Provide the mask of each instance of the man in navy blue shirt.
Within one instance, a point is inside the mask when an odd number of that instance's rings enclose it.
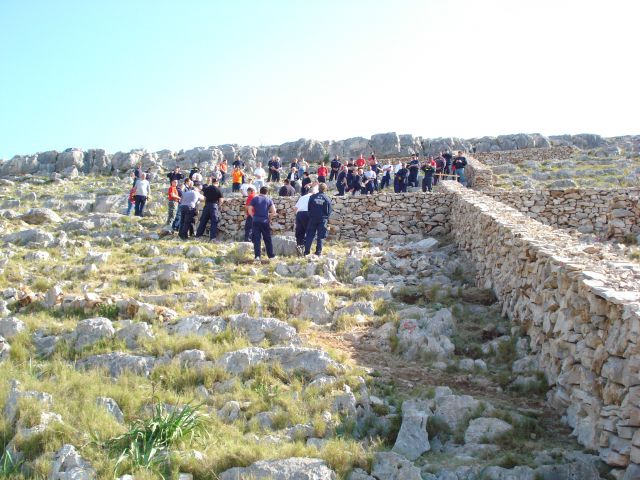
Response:
[[[316,250],[315,254],[319,256],[322,252],[323,242],[327,235],[327,223],[332,211],[332,206],[330,198],[326,195],[327,185],[323,183],[318,185],[319,192],[309,197],[308,210],[309,221],[305,237],[305,249],[304,254],[308,255],[315,237],[317,236]]]
[[[270,218],[276,214],[276,208],[271,198],[267,196],[268,188],[264,185],[260,190],[260,194],[254,197],[249,205],[249,213],[252,217],[252,238],[254,249],[255,261],[260,263],[261,241],[263,237],[268,258],[274,258],[273,248],[271,235]]]

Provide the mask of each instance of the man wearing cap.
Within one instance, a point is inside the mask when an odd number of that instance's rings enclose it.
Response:
[[[210,232],[210,241],[215,241],[217,236],[217,228],[220,217],[220,206],[223,201],[223,193],[218,187],[218,180],[215,178],[211,178],[211,184],[206,186],[202,192],[205,200],[205,205],[202,211],[199,224],[196,233],[196,238],[202,237],[206,228],[208,222],[211,221]]]
[[[326,195],[327,185],[321,182],[318,186],[319,192],[311,195],[308,202],[308,209],[309,221],[305,235],[305,244],[304,255],[310,254],[311,245],[317,236],[315,255],[322,255],[323,241],[327,235],[327,224],[332,211],[332,206],[330,198]]]

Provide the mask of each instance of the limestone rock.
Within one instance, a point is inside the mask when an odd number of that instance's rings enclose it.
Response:
[[[261,317],[255,318],[245,314],[229,315],[229,326],[233,329],[238,331],[246,335],[251,343],[256,344],[262,342],[266,337],[272,344],[287,343],[292,343],[296,344],[300,343],[295,327],[274,318],[267,318]]]
[[[514,429],[510,424],[500,419],[494,418],[486,418],[483,417],[471,420],[464,436],[465,443],[490,443],[501,435]]]
[[[220,480],[335,480],[337,475],[329,468],[323,460],[303,457],[293,457],[281,460],[261,461],[255,463],[246,468],[238,467],[231,468],[220,474]]]
[[[4,337],[0,336],[0,361],[2,361],[8,359],[10,355],[11,347],[9,343]]]
[[[58,214],[52,210],[47,208],[32,208],[22,215],[19,218],[27,223],[34,225],[41,225],[47,223],[58,223],[62,222],[62,218]]]
[[[13,380],[10,385],[9,393],[5,404],[4,413],[6,418],[9,423],[13,423],[18,412],[18,404],[21,399],[26,398],[33,399],[44,404],[45,408],[50,408],[53,402],[53,398],[49,393],[34,391],[21,391],[20,382],[16,380]]]
[[[412,462],[401,456],[392,452],[378,452],[374,454],[373,465],[371,474],[375,479],[396,480],[422,480],[421,472],[419,468],[415,467]]]
[[[100,340],[113,337],[115,330],[110,320],[103,317],[98,317],[94,318],[86,319],[78,323],[75,330],[75,339],[74,346],[76,350],[81,350],[96,343]]]
[[[217,335],[224,331],[226,327],[226,321],[221,317],[205,316],[195,315],[193,316],[185,317],[178,320],[177,322],[166,327],[169,333],[177,335],[189,335],[193,334],[198,335]]]
[[[140,341],[149,340],[153,339],[154,337],[152,326],[145,322],[134,322],[126,320],[121,323],[122,327],[115,333],[115,337],[119,339],[124,340],[127,347],[132,349],[138,347]]]
[[[315,349],[289,346],[291,347],[276,347],[265,349],[252,347],[226,353],[216,363],[231,374],[241,374],[248,369],[260,363],[279,363],[286,372],[300,372],[311,377],[321,374],[326,374],[330,372],[343,370],[342,366],[330,358],[326,352]]]
[[[297,255],[295,237],[291,236],[284,236],[276,235],[272,237],[273,249],[275,256],[293,256]]]
[[[5,339],[9,340],[17,335],[21,332],[25,330],[26,327],[24,323],[16,317],[7,317],[9,318],[0,319],[0,335]]]
[[[114,399],[107,397],[98,397],[96,400],[96,405],[103,408],[108,412],[115,418],[118,423],[124,423],[124,415],[122,411],[117,403]]]
[[[234,299],[233,305],[235,310],[238,310],[244,313],[251,313],[259,308],[261,304],[261,296],[259,292],[255,291],[249,292],[242,292],[238,293]]]
[[[468,395],[444,395],[436,398],[436,408],[433,414],[443,419],[452,430],[455,430],[460,422],[464,419],[466,415],[476,410],[481,405],[479,401]]]
[[[313,291],[307,290],[291,296],[288,302],[290,311],[293,315],[304,319],[308,319],[318,324],[324,324],[331,321],[330,313],[328,309],[329,301],[329,296],[326,292],[320,291]]]
[[[126,371],[130,371],[136,374],[146,376],[150,374],[155,362],[155,357],[141,356],[120,352],[111,352],[111,353],[95,355],[79,360],[76,364],[76,368],[81,369],[95,369],[99,368],[104,369],[113,377],[117,377]]]
[[[402,423],[392,451],[399,454],[412,461],[416,460],[424,453],[431,449],[427,431],[427,421],[432,412],[415,402],[409,401],[404,401],[402,408]]]
[[[2,236],[3,241],[19,245],[37,245],[48,246],[54,242],[54,238],[52,234],[38,229],[28,229]]]

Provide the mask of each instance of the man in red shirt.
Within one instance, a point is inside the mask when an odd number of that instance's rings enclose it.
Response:
[[[317,171],[318,181],[318,182],[322,183],[326,183],[326,178],[328,174],[328,170],[323,161]]]
[[[357,160],[356,158],[355,164],[356,162],[356,167],[359,169],[364,167],[366,162],[364,158],[362,152]]]
[[[251,241],[252,225],[252,218],[249,207],[251,201],[255,196],[255,188],[252,186],[248,186],[247,191],[248,195],[245,204],[246,215],[244,241],[249,242]]]

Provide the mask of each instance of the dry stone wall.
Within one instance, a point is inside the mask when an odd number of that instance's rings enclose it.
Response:
[[[329,223],[329,238],[340,239],[389,239],[400,238],[410,234],[439,235],[447,232],[447,222],[449,195],[441,193],[424,193],[401,194],[384,193],[367,196],[332,196],[334,210]],[[222,208],[219,227],[222,234],[228,237],[238,239],[243,237],[245,213],[244,206],[245,199],[235,198],[226,201]],[[298,197],[272,197],[278,213],[272,222],[273,234],[290,235],[294,234],[295,218],[295,211],[294,207]]]
[[[478,285],[493,289],[503,305],[503,312],[530,337],[530,345],[547,377],[551,388],[548,397],[550,403],[565,412],[565,417],[580,443],[599,452],[601,458],[610,465],[622,468],[640,463],[640,271],[637,265],[624,262],[596,246],[579,243],[568,233],[542,224],[482,193],[463,188],[451,182],[445,182],[443,189],[453,194],[449,220],[452,234],[460,248],[466,252],[476,266]]]
[[[640,188],[610,190],[600,189],[527,190],[496,190],[483,192],[494,199],[509,205],[528,216],[547,225],[563,229],[574,229],[582,233],[593,233],[600,236],[620,240],[629,234],[634,234],[640,229],[638,208],[638,199],[640,195]]]

